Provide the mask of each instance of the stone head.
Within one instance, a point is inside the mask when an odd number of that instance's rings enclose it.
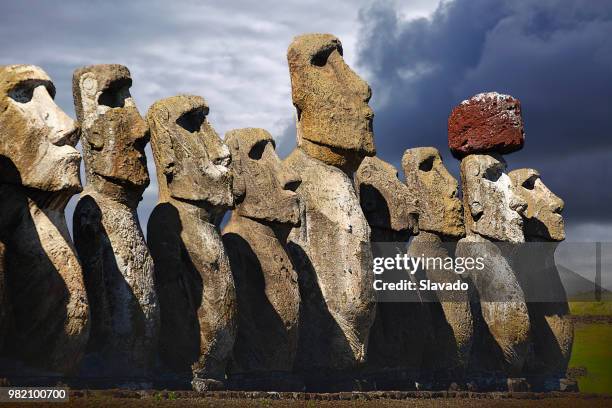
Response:
[[[461,166],[462,187],[464,203],[464,211],[466,223],[466,232],[480,235],[493,241],[518,242],[524,242],[523,225],[522,215],[526,207],[526,203],[518,194],[509,176],[505,173],[506,163],[500,155],[494,154],[471,154],[462,159]]]
[[[102,64],[79,68],[73,74],[73,94],[77,118],[81,126],[83,152],[88,181],[96,183],[95,174],[108,181],[142,192],[149,185],[149,180],[144,149],[149,140],[148,127],[138,111],[130,92],[132,81],[129,70],[125,66],[113,64]]]
[[[207,119],[209,109],[205,100],[200,96],[180,95],[156,101],[147,112],[147,120],[151,134],[151,144],[156,166],[161,198],[171,198],[190,201],[205,202],[213,206],[227,209],[233,206],[234,201],[232,184],[232,175],[229,169],[231,159],[229,150],[219,137]]]
[[[296,37],[290,45],[287,53],[291,82],[293,103],[297,112],[297,129],[298,145],[311,144],[328,149],[328,155],[323,155],[322,159],[332,165],[339,165],[335,161],[341,158],[355,162],[353,171],[357,168],[361,159],[366,156],[373,156],[375,152],[372,124],[374,114],[368,103],[371,96],[371,90],[368,84],[355,73],[344,61],[341,42],[335,36],[328,34],[308,34]]]
[[[81,155],[75,148],[79,137],[78,128],[73,120],[62,111],[54,102],[55,88],[49,76],[39,67],[28,65],[0,66],[0,182],[20,185],[39,190],[53,192],[62,191],[73,194],[81,191],[79,171]]]
[[[527,238],[536,238],[554,241],[561,241],[565,239],[564,221],[561,214],[564,207],[564,203],[562,199],[557,196],[543,183],[537,170],[526,168],[510,171],[509,175],[517,192],[527,204],[527,208],[523,214],[524,222],[524,231]]]
[[[407,188],[411,197],[418,198],[417,203],[419,215],[419,229],[457,239],[465,234],[461,201],[457,196],[458,182],[447,170],[437,149],[432,147],[419,147],[406,150],[402,158],[402,166],[405,176]]]
[[[406,185],[400,181],[396,167],[376,157],[366,157],[362,162],[355,175],[355,182],[361,205],[369,225],[372,227],[388,229],[399,232],[405,231],[413,234],[418,233],[418,221],[417,198],[411,194]]]
[[[225,142],[231,151],[235,190],[242,190],[240,196],[237,200],[235,211],[241,216],[268,222],[295,225],[299,224],[299,206],[298,197],[295,191],[301,181],[298,175],[287,165],[280,160],[275,151],[275,143],[271,135],[265,129],[251,128],[231,130],[225,135]]]

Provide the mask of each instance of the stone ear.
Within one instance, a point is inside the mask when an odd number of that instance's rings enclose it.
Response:
[[[226,142],[230,150],[231,156],[231,164],[233,176],[232,190],[235,200],[239,201],[243,198],[246,193],[246,183],[244,178],[244,174],[242,166],[242,162],[241,153],[239,147],[239,142],[237,138],[233,138]]]
[[[166,137],[165,134],[169,134],[170,130],[168,126],[170,115],[168,111],[165,107],[161,106],[155,111],[149,113],[146,120],[150,134],[152,147],[155,145],[154,153],[159,161],[161,169],[169,183],[172,179],[174,174],[175,160],[175,155],[172,146],[172,142],[170,137]],[[152,134],[162,132],[165,136],[156,137]]]
[[[79,110],[83,116],[80,120],[82,120],[84,128],[88,128],[92,126],[94,120],[94,116],[92,113],[96,111],[97,100],[96,102],[95,100],[98,84],[96,79],[92,72],[86,72],[79,79],[79,88],[81,95],[81,106],[76,108],[78,114]]]
[[[94,97],[96,93],[98,85],[97,81],[92,73],[89,72],[82,75],[80,79],[80,88],[82,93],[86,96],[90,98]]]

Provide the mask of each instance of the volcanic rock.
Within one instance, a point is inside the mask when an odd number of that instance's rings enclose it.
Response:
[[[147,240],[155,265],[155,278],[161,313],[160,358],[167,368],[178,375],[193,375],[195,389],[210,389],[222,386],[235,339],[236,327],[236,294],[229,261],[220,236],[219,226],[225,212],[234,205],[232,177],[229,167],[230,153],[206,118],[209,109],[204,99],[197,96],[181,95],[160,100],[152,105],[147,115],[159,186],[159,201],[148,222]]]
[[[492,92],[478,94],[469,99],[462,102],[454,108],[448,120],[448,141],[451,151],[455,157],[461,158],[469,154],[496,153],[504,154],[519,150],[524,146],[524,132],[520,101],[511,96]]]
[[[4,271],[11,319],[14,323],[5,335],[5,351],[7,356],[25,363],[32,368],[63,374],[75,374],[82,357],[89,337],[89,309],[81,267],[66,225],[64,210],[69,199],[81,189],[79,170],[81,157],[75,147],[78,141],[78,127],[54,102],[55,87],[43,69],[28,65],[0,66],[0,181],[0,247],[4,247]]]
[[[149,180],[144,149],[149,140],[148,128],[138,111],[129,90],[132,82],[128,68],[120,65],[95,65],[77,69],[74,74],[73,89],[77,117],[81,125],[83,153],[88,183],[74,211],[74,229],[75,245],[83,266],[84,278],[90,303],[92,327],[88,350],[88,359],[93,359],[91,366],[102,371],[86,373],[90,375],[121,376],[145,376],[156,359],[159,330],[159,305],[155,291],[153,262],[141,230],[136,209]]]
[[[297,195],[294,191],[301,182],[297,174],[279,159],[274,149],[274,141],[269,133],[262,129],[247,128],[229,131],[224,139],[231,152],[234,183],[244,187],[244,192],[223,232],[223,239],[229,258],[236,286],[238,306],[238,328],[229,375],[231,380],[240,378],[236,385],[232,380],[232,387],[276,390],[289,389],[298,390],[303,387],[292,374],[298,344],[300,299],[297,274],[287,253],[287,237],[292,227],[299,223],[299,205]]]

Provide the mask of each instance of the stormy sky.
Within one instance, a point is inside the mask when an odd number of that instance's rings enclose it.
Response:
[[[459,0],[449,1],[423,0],[396,2],[366,1],[324,1],[302,2],[274,1],[241,2],[151,1],[22,1],[0,3],[0,64],[25,63],[39,65],[49,73],[57,86],[57,103],[74,118],[70,80],[75,67],[98,63],[121,63],[130,68],[134,82],[132,93],[142,115],[155,100],[181,93],[201,94],[210,104],[209,119],[220,135],[235,127],[265,127],[275,136],[280,154],[285,156],[295,145],[293,111],[285,52],[294,35],[309,32],[330,32],[342,39],[346,61],[372,85],[376,144],[380,157],[397,165],[406,147],[435,146],[440,149],[450,170],[456,175],[458,164],[448,153],[446,134],[447,118],[454,105],[478,92],[496,91],[513,95],[522,101],[526,133],[525,149],[506,157],[510,168],[533,167],[539,170],[545,183],[564,200],[568,241],[612,240],[612,44],[612,2],[585,0]],[[138,210],[144,227],[157,198],[153,161],[148,157],[152,181]]]

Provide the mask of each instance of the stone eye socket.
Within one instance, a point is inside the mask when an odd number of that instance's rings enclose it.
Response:
[[[206,118],[207,111],[203,108],[197,108],[190,111],[183,113],[176,121],[177,125],[178,125],[191,133],[195,133],[199,131]]]
[[[536,187],[535,186],[536,177],[530,177],[522,183],[522,187],[526,188],[524,189],[532,190]]]
[[[107,88],[102,92],[98,98],[98,104],[106,106],[113,108],[125,107],[125,100],[131,96],[129,92],[129,87],[131,86],[131,82],[128,80],[121,80],[114,82]]]
[[[434,157],[432,156],[431,156],[422,161],[421,162],[419,165],[419,170],[423,171],[424,172],[428,172],[432,170],[434,161]]]
[[[10,97],[17,102],[22,103],[26,103],[30,102],[33,96],[34,90],[39,86],[44,86],[51,97],[51,98],[55,98],[55,89],[52,83],[48,81],[40,80],[28,80],[20,83],[12,89],[9,93]]]
[[[328,47],[320,50],[312,56],[311,60],[311,64],[317,66],[322,67],[326,65],[329,57],[333,52],[337,49],[342,56],[342,49],[336,46],[332,47]]]
[[[267,141],[261,141],[257,143],[256,143],[250,150],[248,154],[251,159],[256,160],[260,160],[262,157],[266,147],[267,143]]]
[[[496,167],[494,167],[486,170],[484,174],[484,178],[492,182],[496,182],[501,176],[502,172],[500,168]]]

